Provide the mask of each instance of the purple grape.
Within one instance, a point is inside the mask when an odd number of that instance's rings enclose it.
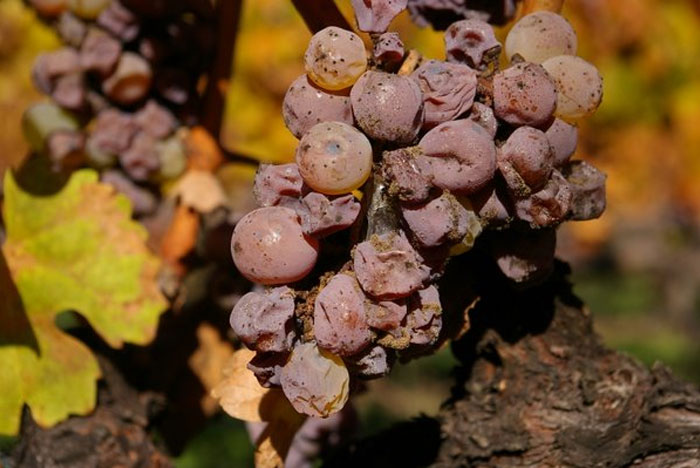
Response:
[[[126,8],[117,0],[111,0],[110,5],[100,13],[96,20],[97,24],[110,33],[124,42],[129,42],[135,39],[138,35],[140,31],[140,25],[137,17],[131,11]]]
[[[155,100],[149,100],[139,111],[134,114],[134,121],[140,128],[144,132],[156,139],[164,139],[173,133],[177,125],[174,115],[166,108],[160,105]]]
[[[348,364],[353,374],[365,379],[374,379],[386,376],[390,373],[395,361],[395,353],[379,345],[375,345],[367,349],[360,354],[348,360]]]
[[[571,206],[572,196],[572,192],[569,184],[559,171],[554,170],[549,180],[543,188],[539,191],[534,193],[527,198],[515,201],[515,206],[516,214],[518,218],[531,224],[532,227],[539,228],[553,226],[562,222],[568,216]]]
[[[108,170],[101,173],[101,181],[114,187],[119,192],[126,196],[131,202],[133,209],[135,215],[145,215],[153,213],[158,206],[158,202],[154,194],[144,188],[137,185],[121,171],[115,170]]]
[[[505,190],[502,189],[493,182],[477,193],[470,197],[473,206],[478,216],[485,225],[493,227],[500,227],[509,224],[513,219],[513,209],[512,204]]]
[[[295,336],[293,319],[295,310],[294,293],[290,288],[283,286],[267,290],[263,293],[250,292],[239,299],[230,315],[230,324],[237,337],[248,347],[260,352],[285,352],[291,349]]]
[[[466,65],[430,60],[425,62],[411,75],[418,83],[423,93],[425,112],[424,129],[432,128],[439,124],[456,118],[467,111],[472,107],[476,93],[477,83],[476,72]]]
[[[418,345],[432,345],[437,341],[442,327],[442,308],[438,291],[436,287],[432,285],[422,290],[419,290],[411,299],[411,307],[406,318],[406,322],[410,337],[410,343]]]
[[[280,378],[282,369],[288,358],[288,353],[265,353],[257,352],[256,354],[246,366],[255,376],[261,386],[267,388],[281,386]]]
[[[429,131],[421,140],[419,145],[426,156],[419,157],[419,167],[434,185],[451,191],[455,193],[466,194],[475,193],[486,185],[494,176],[496,169],[496,149],[493,141],[489,134],[479,125],[468,119],[445,122]]]
[[[475,102],[472,107],[469,119],[480,125],[481,127],[485,129],[492,138],[495,138],[498,128],[498,122],[491,107],[479,102]]]
[[[520,127],[512,133],[508,139],[498,151],[497,155],[498,167],[505,180],[509,190],[514,196],[519,198],[526,197],[542,188],[549,178],[553,168],[553,152],[548,139],[543,132],[531,127]]]
[[[578,141],[578,128],[556,117],[545,133],[552,147],[554,154],[554,167],[560,167],[567,163],[570,158],[575,152]]]
[[[80,63],[83,69],[88,72],[95,72],[104,77],[108,76],[114,71],[116,67],[122,52],[122,47],[121,43],[105,32],[98,28],[93,28],[89,29],[80,49]]]
[[[452,244],[460,242],[467,233],[468,211],[451,194],[443,193],[442,195],[426,203],[415,205],[402,205],[401,210],[406,223],[416,240],[424,247],[436,247],[447,243]]]
[[[411,245],[402,231],[371,236],[370,240],[358,244],[353,254],[353,267],[358,280],[363,290],[377,299],[396,299],[405,297],[420,288],[430,275],[430,269],[423,264],[423,259]]]
[[[407,314],[407,306],[404,300],[396,301],[382,301],[375,303],[369,303],[366,309],[367,317],[367,323],[373,328],[384,331],[391,331],[399,328]]]
[[[397,196],[400,200],[408,202],[421,202],[427,200],[430,192],[431,185],[429,180],[420,170],[418,166],[417,156],[423,154],[419,146],[410,148],[402,148],[397,150],[384,152],[382,163],[382,172],[390,184],[389,189],[390,194]]]
[[[494,113],[497,117],[513,125],[527,125],[535,127],[541,127],[547,125],[551,120],[557,104],[557,91],[555,83],[541,65],[525,62],[521,62],[499,72],[494,76],[493,85]]]
[[[572,193],[571,208],[571,219],[579,221],[590,220],[600,217],[606,208],[606,175],[602,172],[590,164],[584,161],[570,161],[564,166],[563,171]]]
[[[404,45],[398,33],[394,32],[388,32],[380,35],[378,39],[375,41],[372,53],[375,60],[380,63],[387,65],[398,64],[403,58],[405,54],[405,50]]]
[[[365,311],[365,296],[354,277],[342,273],[334,276],[321,290],[316,298],[314,308],[314,335],[319,346],[341,356],[349,356],[359,353],[368,346],[371,341],[371,335]]]
[[[490,55],[497,56],[501,48],[500,42],[496,39],[492,26],[485,22],[475,19],[457,21],[451,25],[445,33],[445,41],[447,61],[455,63],[464,63],[475,69],[482,69],[485,65],[484,60],[485,56]]]
[[[305,74],[295,80],[288,89],[283,102],[283,116],[286,126],[299,139],[317,123],[335,121],[353,125],[354,121],[349,97],[347,93],[342,91],[335,92],[322,89],[311,82]]]
[[[361,208],[360,204],[353,195],[349,195],[341,196],[330,199],[325,195],[315,192],[311,192],[302,199],[297,212],[301,219],[303,229],[306,234],[317,237],[324,237],[338,231],[350,227],[358,218]]]
[[[352,0],[352,4],[359,29],[364,32],[379,33],[385,33],[393,19],[406,8],[408,0]]]
[[[86,102],[86,95],[87,91],[83,74],[81,73],[72,73],[61,76],[55,80],[55,85],[51,95],[54,101],[60,106],[66,109],[77,111],[81,110],[84,106]]]
[[[132,141],[138,130],[138,128],[131,115],[119,111],[113,108],[110,108],[100,112],[97,116],[93,130],[90,137],[94,145],[102,151],[115,155],[117,155],[127,150],[131,145]]]
[[[140,181],[144,181],[148,179],[157,172],[160,167],[160,161],[157,149],[157,141],[152,137],[144,132],[138,132],[134,137],[128,149],[118,155],[120,163],[125,171],[133,180]]]
[[[354,116],[358,125],[368,137],[376,140],[404,144],[409,144],[415,140],[423,124],[424,114],[423,96],[420,88],[416,82],[409,77],[375,71],[368,71],[362,75],[353,87],[350,94]]]
[[[256,174],[254,186],[254,192],[255,198],[259,206],[272,206],[277,205],[283,196],[293,197],[297,197],[301,196],[303,186],[303,182],[296,163],[279,165],[261,164]]]
[[[492,253],[499,268],[505,276],[517,283],[531,283],[542,280],[549,276],[554,268],[554,258],[556,242],[556,233],[554,229],[543,229],[523,231],[509,229],[495,233],[491,243]]]

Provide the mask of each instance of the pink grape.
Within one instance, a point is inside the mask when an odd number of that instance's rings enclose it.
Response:
[[[406,320],[411,343],[419,345],[430,345],[435,343],[439,336],[442,326],[442,308],[438,291],[436,287],[432,285],[419,291],[411,299],[411,309],[408,314]]]
[[[472,107],[476,93],[477,83],[476,72],[466,65],[430,60],[425,62],[411,75],[418,83],[423,94],[425,113],[424,128],[431,128],[442,123],[456,118],[467,111]]]
[[[365,296],[356,280],[350,276],[342,273],[334,276],[321,290],[316,298],[314,308],[314,332],[318,346],[328,350],[340,356],[350,356],[358,353],[367,347],[372,339],[365,311]]]
[[[119,159],[122,166],[126,173],[133,179],[137,181],[144,181],[148,179],[156,173],[160,167],[160,161],[157,146],[157,141],[152,137],[144,132],[138,132],[134,137],[129,148],[125,151],[119,154]]]
[[[81,71],[79,55],[76,50],[70,47],[64,47],[55,51],[42,54],[36,59],[32,71],[32,78],[35,85],[40,91],[46,94],[52,94],[56,85],[56,80],[64,75],[78,73]]]
[[[310,41],[304,57],[305,69],[309,79],[322,88],[329,90],[339,90],[352,86],[365,71],[367,67],[367,59],[365,47],[360,37],[354,33],[334,26],[330,26],[314,34]]]
[[[369,71],[362,75],[352,89],[350,94],[354,116],[357,124],[368,137],[376,140],[401,144],[409,144],[415,140],[423,124],[424,112],[423,94],[417,83],[410,77],[376,71]]]
[[[288,353],[265,353],[257,352],[255,356],[249,362],[246,367],[254,374],[261,386],[267,388],[281,386],[281,372],[283,367],[286,363],[288,358]]]
[[[115,69],[122,53],[122,46],[120,42],[115,39],[109,34],[98,28],[89,28],[80,48],[80,63],[83,69],[88,72],[95,72],[100,76],[105,77],[110,75]]]
[[[354,121],[348,93],[334,92],[322,89],[315,85],[306,75],[302,75],[293,82],[285,94],[282,111],[285,124],[295,137],[300,138],[315,125],[322,122],[336,121],[352,125]]]
[[[344,123],[338,122],[324,122],[316,125],[309,130],[301,140],[297,148],[296,159],[301,176],[310,187],[319,192],[330,195],[346,194],[362,186],[371,173],[373,161],[372,147],[368,139],[356,129]]]
[[[366,310],[368,324],[373,328],[384,331],[389,331],[396,330],[402,323],[408,312],[406,303],[402,300],[396,301],[380,301],[376,303],[369,303]]]
[[[425,154],[420,160],[424,172],[435,186],[457,193],[466,194],[475,193],[486,185],[494,176],[496,169],[496,149],[490,134],[479,125],[468,119],[463,119],[444,123],[429,131],[421,140],[419,144]]]
[[[134,114],[134,121],[140,128],[144,132],[157,139],[163,139],[168,137],[175,131],[177,124],[175,117],[168,109],[160,105],[154,100],[149,100],[139,111]]]
[[[55,82],[55,86],[51,94],[54,101],[62,107],[71,110],[80,111],[86,103],[86,95],[87,91],[83,73],[73,73],[60,76]]]
[[[299,205],[297,212],[301,219],[303,229],[306,234],[320,238],[350,227],[358,218],[361,208],[360,204],[353,195],[346,195],[331,199],[317,192],[312,192],[303,197]]]
[[[569,184],[559,171],[554,170],[549,180],[543,188],[528,197],[515,202],[515,209],[518,218],[531,224],[531,226],[537,228],[553,226],[562,222],[569,213],[572,199],[572,193]]]
[[[280,381],[284,394],[297,412],[316,417],[327,417],[341,410],[347,402],[349,390],[349,373],[344,363],[338,356],[319,348],[314,343],[304,343],[295,347],[288,361],[281,371]]]
[[[98,149],[104,152],[117,155],[127,150],[138,130],[138,128],[131,115],[119,111],[113,108],[109,108],[100,112],[97,116],[90,138]]]
[[[129,42],[135,39],[138,35],[140,31],[140,26],[138,18],[131,10],[127,9],[118,0],[112,0],[107,8],[101,11],[97,19],[97,24],[110,33],[124,42]]]
[[[348,362],[353,374],[365,379],[374,379],[383,377],[389,374],[395,361],[395,355],[393,351],[389,351],[385,348],[379,345],[375,345],[367,349],[360,354],[351,358]]]
[[[497,157],[499,169],[504,178],[511,193],[517,197],[525,197],[542,188],[549,178],[553,167],[553,152],[548,139],[543,132],[531,127],[521,127],[514,131],[501,148],[499,148]]]
[[[560,119],[556,118],[545,133],[552,147],[554,154],[554,166],[559,167],[563,166],[575,152],[578,141],[578,128]]]
[[[423,259],[411,245],[402,231],[374,235],[368,240],[357,245],[353,255],[353,269],[363,290],[372,296],[379,299],[396,299],[405,297],[421,287],[431,274],[429,268],[423,264]]]
[[[279,165],[261,164],[257,171],[253,190],[257,204],[263,207],[277,205],[284,196],[297,197],[301,196],[303,185],[303,181],[296,163]]]
[[[472,107],[469,119],[480,125],[481,127],[485,129],[492,138],[495,138],[498,128],[498,122],[491,107],[479,102],[475,102]]]
[[[492,26],[485,22],[477,19],[465,19],[454,23],[449,27],[445,33],[445,41],[447,60],[454,63],[464,63],[475,69],[481,69],[484,65],[484,57],[488,54],[492,54],[496,55],[501,49],[501,44],[496,38]]]
[[[513,125],[527,125],[535,127],[540,127],[549,123],[557,105],[557,90],[554,82],[541,65],[525,62],[521,62],[499,72],[494,76],[493,85],[494,113],[497,117]]]
[[[585,161],[571,161],[563,169],[564,175],[572,192],[571,209],[571,219],[580,221],[594,219],[600,217],[604,211],[606,206],[606,176],[604,173]]]
[[[556,85],[558,96],[555,113],[560,118],[568,120],[576,120],[593,114],[601,104],[603,93],[603,81],[596,67],[579,57],[567,55],[560,55],[546,60],[542,65]]]
[[[357,22],[359,30],[364,32],[379,33],[385,32],[394,18],[406,8],[408,0],[352,0],[352,4]]]
[[[403,205],[401,209],[404,219],[413,235],[420,244],[425,247],[434,247],[448,243],[452,244],[460,242],[467,233],[467,223],[468,215],[467,211],[453,196],[446,194],[442,195],[426,203],[417,205]]]
[[[73,47],[79,48],[87,32],[87,27],[84,22],[68,11],[65,11],[59,16],[55,26],[58,33],[64,43]]]
[[[398,33],[394,32],[388,32],[380,35],[376,41],[372,50],[373,58],[378,62],[384,64],[396,64],[402,60],[405,54],[405,50],[404,45]]]
[[[563,17],[555,13],[547,11],[538,11],[522,17],[512,28],[508,34],[505,43],[506,55],[509,60],[516,54],[520,55],[524,60],[534,63],[542,63],[552,57],[562,55],[575,55],[577,48],[577,37],[570,23]]]
[[[398,197],[400,200],[408,202],[421,202],[428,199],[431,187],[430,180],[420,170],[417,157],[423,154],[422,150],[419,147],[403,148],[392,151],[383,152],[382,171],[389,183],[389,193]]]
[[[303,278],[314,268],[318,255],[318,245],[317,241],[304,235],[298,216],[293,210],[281,207],[265,207],[250,212],[239,221],[232,236],[231,245],[233,260],[241,274],[251,281],[268,285],[274,285],[294,282]]]
[[[506,277],[517,283],[532,283],[543,280],[550,275],[554,268],[554,258],[556,242],[556,231],[552,229],[544,229],[521,231],[509,229],[495,233],[492,239],[492,253],[499,268]]]
[[[498,227],[509,224],[513,218],[513,209],[512,204],[505,190],[502,189],[493,182],[477,193],[470,197],[473,206],[482,222],[487,226]]]
[[[249,292],[239,299],[232,311],[230,317],[230,324],[237,337],[248,347],[260,352],[282,352],[290,350],[295,336],[293,319],[295,307],[293,290],[285,286],[269,289],[263,293]]]

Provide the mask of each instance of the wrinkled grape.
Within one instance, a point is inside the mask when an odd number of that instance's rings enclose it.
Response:
[[[416,240],[424,247],[434,247],[448,243],[456,243],[461,241],[467,233],[467,222],[468,214],[466,209],[451,195],[445,193],[440,196],[426,203],[417,205],[402,205],[401,209],[403,217]]]
[[[520,127],[513,133],[498,151],[497,155],[498,167],[505,180],[509,190],[515,197],[526,197],[543,187],[549,178],[553,167],[553,153],[548,139],[542,131],[529,127]]]
[[[564,175],[569,184],[572,193],[571,208],[571,219],[581,221],[593,219],[600,217],[604,211],[606,206],[606,175],[601,171],[584,161],[571,161],[563,169]]]
[[[404,301],[381,301],[377,303],[369,303],[366,309],[367,319],[367,323],[373,328],[384,331],[391,331],[397,329],[401,324],[407,314],[407,306]]]
[[[505,276],[517,283],[531,283],[542,280],[549,276],[554,268],[554,258],[556,242],[556,231],[552,229],[539,229],[526,231],[506,230],[497,232],[492,239],[492,253],[499,268]]]
[[[405,50],[404,45],[398,33],[392,32],[382,33],[374,44],[373,51],[372,50],[373,58],[378,62],[384,64],[395,64],[401,61],[405,54]]]
[[[278,204],[282,196],[298,197],[302,194],[303,181],[296,163],[280,165],[261,164],[258,169],[255,177],[254,190],[255,198],[259,206],[272,206]]]
[[[177,123],[173,114],[166,108],[157,103],[155,100],[150,100],[140,109],[134,115],[134,122],[139,126],[141,130],[145,132],[154,138],[161,139],[168,137],[175,130]]]
[[[324,237],[340,230],[348,228],[355,222],[359,215],[361,207],[352,194],[331,199],[319,193],[311,192],[302,199],[297,210],[301,219],[302,227],[305,233],[317,237]]]
[[[318,242],[304,235],[298,216],[293,210],[282,207],[266,207],[252,211],[240,220],[234,231],[231,242],[231,248],[234,262],[242,275],[254,282],[270,285],[295,282],[307,275],[315,265],[318,254]]]
[[[408,7],[414,22],[421,27],[432,25],[435,30],[443,30],[456,21],[467,18],[475,18],[493,23],[502,24],[508,21],[515,13],[515,0],[490,0],[486,1],[476,0],[409,0]]]
[[[106,9],[102,10],[97,19],[97,24],[116,37],[125,42],[129,42],[135,39],[138,35],[140,31],[140,26],[137,17],[131,11],[127,9],[117,0],[112,0]]]
[[[410,343],[420,345],[430,345],[436,342],[442,328],[442,308],[438,291],[436,287],[432,285],[424,289],[420,290],[411,299],[411,308],[408,313],[406,321],[410,336]]]
[[[545,133],[551,145],[554,155],[554,166],[559,167],[563,166],[575,152],[578,141],[578,128],[560,119],[556,118]]]
[[[352,86],[365,71],[367,66],[367,60],[365,47],[360,37],[354,33],[337,27],[332,26],[319,31],[312,37],[304,57],[306,73],[310,79],[320,87],[330,90],[338,90]]]
[[[445,42],[447,58],[448,62],[464,63],[476,69],[480,69],[485,65],[484,60],[485,56],[492,54],[496,57],[501,48],[501,45],[496,38],[492,26],[485,22],[475,19],[457,21],[451,25],[445,33]]]
[[[300,173],[305,182],[316,191],[329,195],[344,194],[361,187],[369,176],[372,168],[372,148],[370,143],[364,135],[356,129],[346,124],[339,122],[324,122],[316,125],[309,130],[301,140],[297,148],[296,159]]]
[[[128,149],[118,155],[120,163],[127,174],[133,179],[137,181],[145,181],[155,173],[160,167],[160,161],[157,146],[157,141],[149,135],[143,132],[139,132],[134,136]]]
[[[127,150],[131,145],[132,141],[138,130],[138,128],[131,115],[124,113],[112,108],[100,112],[97,116],[93,130],[89,138],[96,149],[115,155],[117,155]]]
[[[529,62],[536,63],[541,63],[552,57],[563,55],[575,55],[577,50],[577,37],[570,23],[563,17],[555,13],[547,11],[538,11],[522,17],[510,31],[505,42],[506,56],[510,60],[516,53]]]
[[[239,299],[232,311],[230,317],[230,324],[237,337],[248,347],[260,352],[282,352],[290,350],[295,336],[293,319],[295,307],[293,291],[285,286],[267,290],[263,293],[249,292]]]
[[[549,123],[557,105],[557,89],[554,82],[541,65],[525,62],[521,62],[499,72],[494,76],[493,85],[494,113],[497,117],[513,125],[529,125],[535,127],[540,127]]]
[[[417,156],[422,155],[422,151],[419,146],[410,148],[402,148],[397,150],[384,152],[382,162],[382,171],[384,175],[389,182],[389,193],[398,197],[400,200],[410,202],[419,202],[427,200],[430,192],[431,185],[429,179],[420,171]]]
[[[512,221],[513,217],[513,208],[509,198],[504,191],[494,183],[483,189],[470,197],[473,206],[482,222],[487,226],[498,227],[506,225]]]
[[[554,170],[549,180],[543,188],[539,191],[534,193],[527,198],[515,201],[515,209],[518,218],[531,224],[532,227],[550,227],[563,221],[569,213],[571,205],[572,193],[569,184],[559,171]]]
[[[402,11],[406,8],[408,0],[351,0],[359,30],[364,32],[381,33],[385,32],[388,28],[392,20]]]
[[[282,369],[280,381],[284,393],[297,412],[316,417],[326,417],[341,410],[347,401],[349,390],[349,373],[344,363],[340,358],[329,352],[321,349],[311,342],[297,345],[292,352],[289,360]]]
[[[567,55],[562,55],[548,59],[542,65],[555,82],[558,93],[558,98],[556,108],[556,115],[562,119],[576,120],[593,114],[597,109],[602,101],[603,89],[602,79],[596,67],[581,58]]]
[[[420,88],[416,82],[409,77],[375,71],[368,71],[360,78],[352,89],[350,93],[353,111],[357,124],[370,138],[382,141],[404,144],[411,143],[417,136],[422,126],[424,117],[424,109],[423,96]]]
[[[62,107],[71,110],[79,111],[84,105],[86,101],[86,88],[84,78],[82,73],[71,73],[59,77],[55,82],[55,86],[51,94],[51,96],[56,103]]]
[[[411,75],[418,83],[423,94],[425,113],[423,128],[431,128],[439,124],[456,118],[467,111],[472,107],[476,93],[477,83],[476,72],[465,65],[443,62],[435,60],[430,60],[425,62]]]
[[[122,47],[121,43],[105,32],[98,28],[90,28],[82,44],[80,51],[80,63],[83,69],[88,72],[93,71],[104,77],[110,75],[115,69],[122,53]]]

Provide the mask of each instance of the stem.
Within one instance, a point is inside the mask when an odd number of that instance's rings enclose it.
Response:
[[[209,75],[209,80],[205,94],[201,117],[202,125],[218,140],[220,136],[226,99],[226,92],[229,85],[233,64],[235,45],[240,22],[243,0],[218,0],[217,5],[217,36],[215,57]]]
[[[333,0],[291,0],[295,7],[312,33],[315,33],[329,26],[334,26],[349,30],[354,30],[342,14]]]

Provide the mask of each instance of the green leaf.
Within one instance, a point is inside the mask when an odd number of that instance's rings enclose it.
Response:
[[[143,345],[151,341],[155,334],[159,317],[167,305],[157,286],[156,279],[159,262],[146,248],[146,230],[130,218],[131,212],[129,201],[110,186],[98,183],[97,173],[88,169],[75,173],[61,191],[50,197],[23,192],[8,171],[4,180],[5,200],[3,213],[6,224],[7,239],[0,256],[0,402],[0,434],[17,434],[22,406],[27,403],[37,424],[51,426],[73,414],[87,414],[94,408],[96,397],[96,380],[101,375],[96,359],[84,344],[61,331],[55,324],[56,314],[72,309],[84,316],[96,331],[111,347],[119,348],[126,342]]]

